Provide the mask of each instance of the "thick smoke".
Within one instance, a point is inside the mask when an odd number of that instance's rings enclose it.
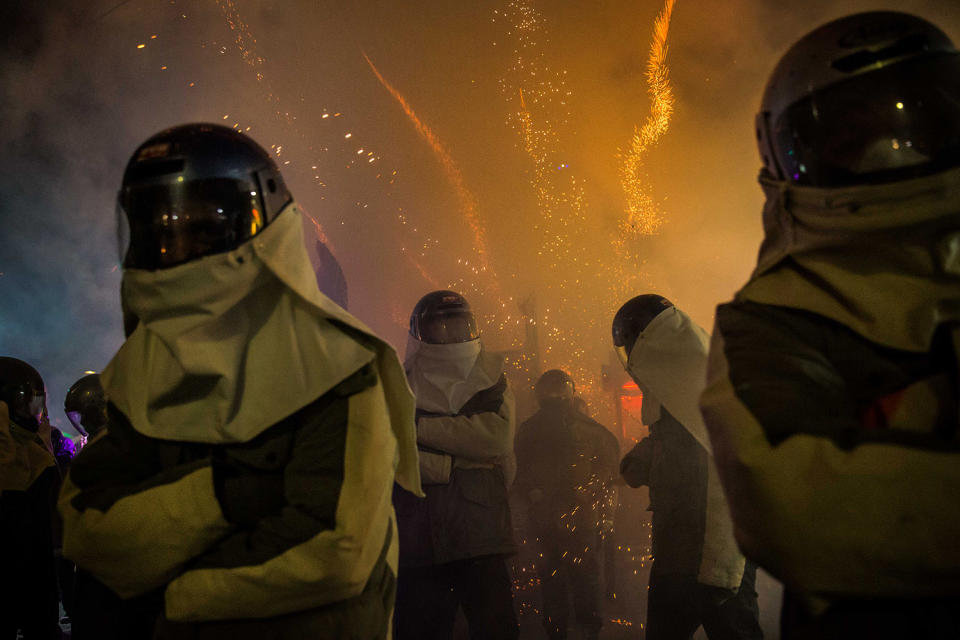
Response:
[[[466,273],[460,262],[475,259],[470,231],[442,167],[363,60],[364,50],[442,140],[474,195],[509,312],[517,316],[516,302],[536,291],[546,301],[558,275],[579,274],[582,263],[545,265],[537,259],[541,219],[529,180],[530,164],[507,121],[509,108],[498,87],[514,56],[509,26],[492,19],[506,2],[454,3],[443,0],[349,3],[266,0],[191,2],[184,0],[104,0],[87,2],[7,0],[0,10],[0,352],[35,364],[47,381],[51,419],[63,428],[62,399],[68,387],[88,369],[102,370],[122,341],[114,202],[126,159],[139,142],[162,128],[191,120],[234,124],[274,151],[293,193],[316,222],[346,276],[352,311],[402,349],[407,314],[423,292],[450,284]],[[777,0],[678,0],[671,27],[668,59],[678,103],[670,130],[647,158],[650,183],[667,219],[658,235],[639,239],[643,287],[669,296],[707,328],[716,304],[730,297],[753,268],[761,233],[753,118],[766,77],[790,43],[821,22],[863,9],[896,9],[928,17],[960,40],[960,7],[944,0],[815,0],[787,5]],[[564,163],[586,183],[586,219],[574,234],[585,255],[614,258],[602,232],[624,211],[616,156],[648,109],[644,70],[652,23],[663,2],[615,0],[601,3],[539,3],[549,36],[541,50],[553,69],[566,70],[568,119],[561,141]],[[607,360],[609,319],[598,309],[594,332],[567,335],[543,363],[545,368],[573,361],[573,347],[583,348],[592,371]],[[493,347],[510,347],[518,337],[515,324],[486,336]],[[584,280],[597,289],[598,275],[584,272]]]

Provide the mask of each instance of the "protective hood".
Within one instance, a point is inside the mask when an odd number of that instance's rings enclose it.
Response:
[[[367,364],[375,361],[385,391],[392,427],[399,449],[398,483],[419,494],[419,478],[415,444],[414,403],[395,351],[362,323],[321,294],[304,247],[301,214],[293,202],[259,234],[236,249],[160,271],[125,270],[122,286],[123,307],[140,320],[138,325],[100,377],[107,396],[141,434],[160,439],[215,443],[245,442],[310,403]]]
[[[767,196],[764,212],[765,238],[760,250],[758,265],[747,285],[737,295],[738,299],[810,311],[840,322],[867,339],[887,347],[918,352],[928,351],[938,325],[960,321],[960,168],[935,175],[891,184],[830,189],[794,186],[761,175],[760,182]]]
[[[699,397],[705,385],[707,356],[709,348],[709,335],[682,311],[675,307],[670,307],[655,317],[638,337],[630,351],[627,367],[628,372],[643,393],[643,422],[653,424],[659,417],[661,404],[675,417],[708,452],[712,451],[704,422],[699,410]]]
[[[0,491],[25,491],[50,467],[55,465],[54,455],[43,443],[37,433],[21,427],[9,419],[8,407],[5,402],[0,402]]]
[[[643,392],[644,423],[652,424],[660,418],[660,405],[676,419],[708,453],[705,529],[700,565],[697,580],[703,584],[734,590],[738,588],[743,576],[745,561],[736,542],[728,504],[717,471],[708,434],[699,407],[699,398],[706,385],[706,368],[710,336],[677,307],[671,307],[657,315],[637,338],[629,354],[628,372]]]
[[[479,339],[461,343],[447,344],[433,344],[421,342],[412,336],[408,336],[407,349],[404,365],[410,386],[415,396],[417,408],[433,413],[448,415],[457,414],[467,401],[477,393],[494,385],[502,375],[503,359],[486,352]]]

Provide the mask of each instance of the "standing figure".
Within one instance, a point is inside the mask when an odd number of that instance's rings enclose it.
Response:
[[[517,471],[513,448],[515,430],[514,399],[503,371],[503,360],[484,350],[470,306],[462,296],[451,291],[436,291],[423,296],[412,312],[405,365],[408,379],[416,397],[417,444],[426,499],[419,499],[401,487],[394,493],[400,536],[400,575],[397,602],[397,634],[400,640],[451,639],[456,615],[461,606],[473,640],[496,640],[517,638],[518,629],[505,557],[516,552],[507,493]]]
[[[0,357],[0,640],[16,640],[20,629],[23,640],[59,640],[59,601],[54,552],[52,509],[60,479],[54,456],[50,448],[38,433],[45,409],[45,387],[40,374],[27,362],[11,357]]]
[[[613,339],[616,350],[627,371],[643,393],[641,409],[643,422],[650,426],[650,435],[639,442],[622,460],[621,473],[629,486],[648,486],[652,516],[652,561],[647,606],[647,640],[689,640],[702,624],[710,640],[752,640],[762,638],[755,584],[756,566],[745,561],[736,544],[728,505],[721,487],[697,400],[703,390],[709,335],[663,296],[648,294],[635,297],[623,305],[613,320]]]
[[[571,596],[576,619],[585,639],[597,639],[602,626],[601,605],[603,590],[601,585],[603,553],[602,548],[604,527],[612,519],[608,495],[615,477],[619,455],[619,445],[615,436],[604,427],[576,409],[574,382],[566,372],[556,369],[544,373],[534,387],[540,410],[519,426],[517,440],[518,475],[515,490],[527,504],[531,531],[539,551],[536,568],[542,587],[542,610],[544,626],[551,640],[567,639]]]
[[[123,607],[118,597],[86,571],[79,569],[61,556],[58,560],[58,572],[61,588],[61,598],[65,609],[70,618],[72,640],[79,640],[117,637],[123,634],[106,632],[107,628],[118,627]],[[99,374],[93,373],[83,376],[70,387],[64,401],[64,411],[70,422],[80,435],[80,443],[85,443],[97,437],[107,427],[107,403],[100,380]]]
[[[869,12],[832,21],[803,37],[779,60],[764,94],[756,125],[764,166],[759,179],[767,198],[763,214],[765,235],[755,272],[731,302],[718,306],[703,411],[743,552],[785,583],[782,625],[783,638],[960,638],[960,505],[954,493],[960,486],[960,439],[958,435],[958,366],[960,350],[960,55],[944,31],[922,19],[898,12]]]
[[[382,639],[388,637],[395,591],[397,535],[391,502],[394,481],[419,494],[412,401],[396,353],[354,318],[320,294],[304,245],[301,215],[270,155],[244,134],[218,125],[190,124],[162,131],[137,148],[127,167],[118,201],[128,228],[121,295],[128,338],[100,377],[107,397],[108,425],[76,457],[59,499],[64,521],[64,553],[116,595],[114,627],[87,630],[94,637],[177,639],[251,638]]]

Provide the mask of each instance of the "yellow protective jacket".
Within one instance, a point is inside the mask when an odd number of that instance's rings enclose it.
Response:
[[[314,402],[246,443],[218,445],[162,441],[139,434],[112,405],[108,431],[86,446],[76,459],[61,495],[60,506],[66,524],[65,553],[125,599],[161,590],[164,604],[161,637],[184,635],[183,622],[202,637],[224,637],[227,628],[232,636],[257,637],[265,628],[309,631],[314,638],[385,638],[392,604],[396,559],[396,533],[390,505],[395,447],[384,430],[373,428],[385,419],[384,395],[375,368],[369,365]]]
[[[810,603],[869,598],[909,599],[960,597],[960,504],[953,498],[960,483],[960,442],[958,438],[958,346],[960,313],[960,170],[892,185],[833,190],[793,187],[762,178],[768,198],[764,216],[766,235],[757,271],[732,302],[718,307],[702,408],[734,520],[736,537],[746,555],[757,561]]]
[[[159,637],[287,636],[318,638],[382,638],[388,633],[398,546],[390,494],[394,481],[420,494],[411,395],[395,352],[359,322],[320,293],[304,248],[300,212],[292,203],[266,229],[235,249],[158,271],[125,270],[122,291],[124,307],[139,323],[101,376],[110,404],[108,429],[90,442],[75,461],[61,494],[65,555],[136,608],[159,594]]]
[[[501,375],[496,384],[473,395],[455,415],[436,415],[418,409],[418,443],[422,453],[447,462],[429,481],[424,480],[424,500],[401,488],[394,492],[394,501],[399,525],[401,570],[491,555],[506,555],[516,553],[508,493],[516,472],[513,444],[515,432],[515,401],[505,375]]]

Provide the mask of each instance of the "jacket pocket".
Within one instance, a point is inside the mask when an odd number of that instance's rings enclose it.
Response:
[[[452,484],[456,485],[462,498],[472,503],[489,507],[496,507],[501,506],[507,502],[506,489],[502,472],[498,467],[493,469],[457,469]]]

